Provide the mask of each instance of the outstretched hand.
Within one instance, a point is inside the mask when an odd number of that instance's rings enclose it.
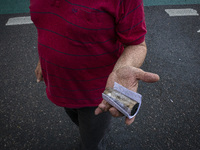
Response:
[[[125,66],[111,73],[107,81],[106,88],[113,88],[114,84],[114,82],[116,82],[120,84],[130,90],[137,92],[138,86],[138,81],[140,80],[149,83],[157,82],[160,79],[158,75],[153,73],[143,71],[142,69],[137,68],[129,66]],[[120,117],[124,115],[120,112],[114,107],[104,100],[99,104],[99,105],[95,111],[96,116],[97,115],[105,111],[109,111],[113,117]],[[125,122],[128,126],[129,125],[134,122],[135,117],[131,119],[127,118],[126,118]]]

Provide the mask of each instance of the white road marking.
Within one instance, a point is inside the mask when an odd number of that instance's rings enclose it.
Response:
[[[25,16],[23,17],[17,17],[11,18],[7,21],[6,26],[15,25],[30,24],[34,23],[32,22],[30,16]]]
[[[200,30],[196,31],[199,33],[200,33]]]
[[[187,9],[165,9],[165,10],[169,15],[170,16],[199,16],[199,15],[196,10],[189,8],[185,8]]]

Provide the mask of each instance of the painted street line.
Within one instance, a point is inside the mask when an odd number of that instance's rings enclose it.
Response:
[[[30,24],[34,23],[32,22],[30,16],[25,16],[27,17],[23,16],[25,17],[18,17],[10,18],[6,24],[6,26],[15,25],[29,24]]]
[[[165,9],[165,10],[169,15],[170,16],[199,16],[199,15],[196,10],[189,8],[185,9]]]
[[[200,33],[200,30],[196,31],[199,33]]]
[[[152,6],[167,5],[180,5],[195,4],[200,4],[200,0],[143,0],[145,6]]]

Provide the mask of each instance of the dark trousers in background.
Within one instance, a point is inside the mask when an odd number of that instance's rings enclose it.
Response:
[[[85,107],[87,108],[83,108],[75,109],[65,108],[65,110],[68,115],[71,119],[79,128],[80,135],[81,139],[81,144],[80,149],[83,150],[106,150],[106,142],[104,139],[106,135],[109,131],[110,126],[111,116],[109,112],[105,112],[98,115],[95,115],[94,112],[96,108],[97,107]]]

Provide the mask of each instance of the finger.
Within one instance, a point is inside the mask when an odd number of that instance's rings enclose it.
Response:
[[[137,74],[137,79],[141,80],[148,83],[151,83],[159,81],[160,79],[159,75],[158,75],[154,73],[149,72],[145,72],[142,70],[140,68]]]
[[[37,82],[40,82],[39,73],[38,69],[36,67],[35,73],[37,80]]]
[[[42,71],[40,67],[41,66],[37,66],[35,70],[35,74],[37,79],[37,83],[38,82],[45,80],[43,78]]]
[[[37,83],[38,83],[42,80],[40,78],[37,78]]]
[[[44,79],[42,75],[37,78],[37,82],[45,81],[44,80]]]
[[[95,115],[97,115],[105,111],[100,107],[98,106],[95,110]]]
[[[97,115],[103,112],[108,111],[111,107],[111,105],[107,102],[104,100],[103,100],[96,109],[95,111],[95,115]]]
[[[109,111],[113,117],[120,117],[125,116],[115,108],[113,107],[112,106],[109,110]]]
[[[39,70],[36,75],[37,81],[38,82],[43,81],[43,76],[41,72]]]
[[[43,74],[41,80],[42,81],[44,81]]]
[[[125,121],[126,124],[129,125],[133,123],[135,119],[135,117],[131,118],[133,119],[126,118]]]

